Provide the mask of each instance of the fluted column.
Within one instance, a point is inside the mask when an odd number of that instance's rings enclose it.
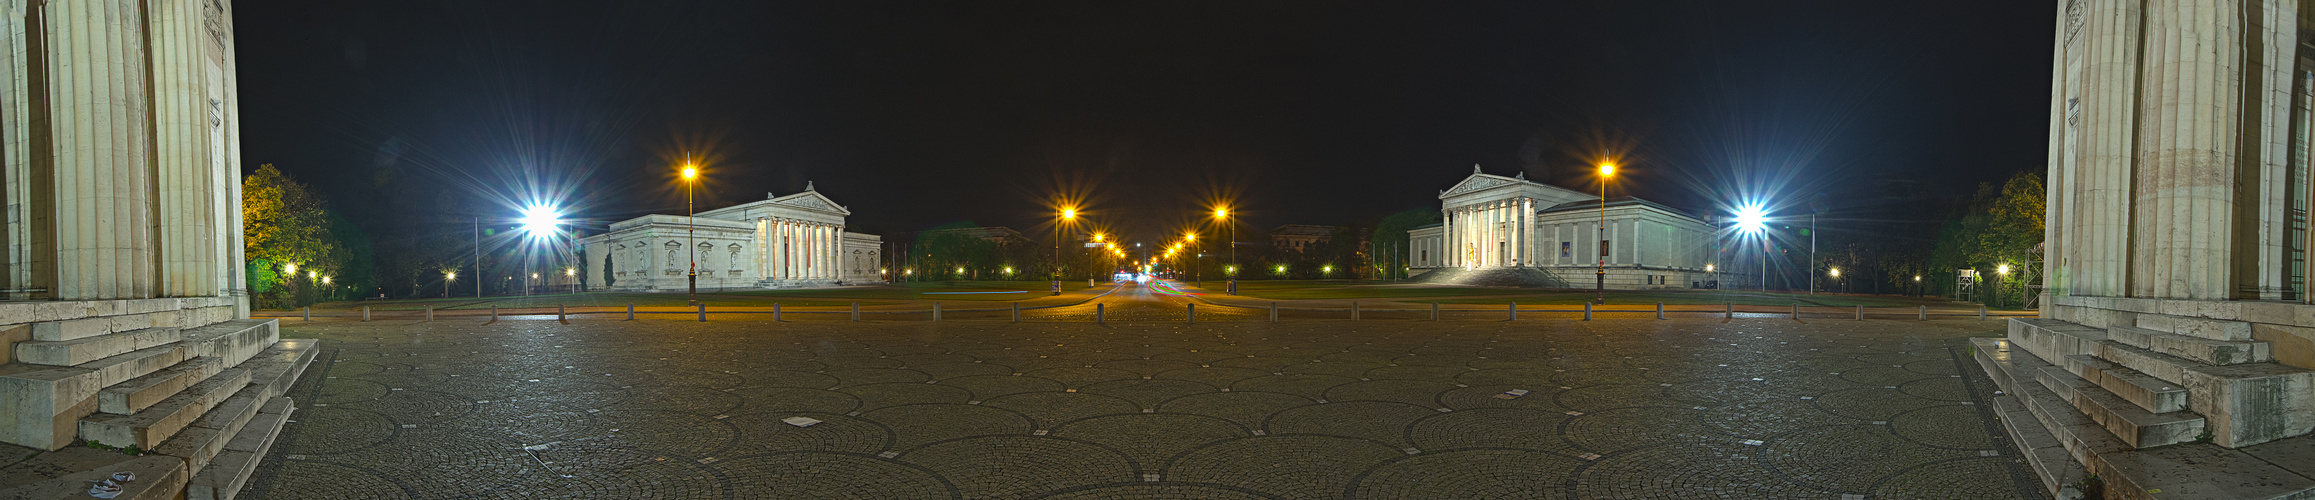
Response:
[[[55,205],[53,216],[57,258],[55,299],[109,299],[153,297],[155,268],[152,193],[155,188],[150,167],[144,38],[138,2],[131,0],[88,0],[50,3],[44,6],[49,30],[44,40],[49,55],[51,135],[56,156],[53,166]]]
[[[2232,194],[2235,171],[2233,160],[2239,147],[2240,64],[2242,37],[2241,4],[2231,0],[2188,0],[2159,4],[2160,15],[2148,15],[2145,30],[2149,37],[2140,104],[2139,173],[2133,194],[2137,217],[2133,222],[2132,267],[2135,293],[2142,297],[2217,299],[2228,298]]]

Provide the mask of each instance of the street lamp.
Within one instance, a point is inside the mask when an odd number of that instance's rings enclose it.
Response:
[[[566,279],[571,288],[573,294],[578,293],[577,283],[575,279],[575,275],[576,271],[575,268],[566,268]]]
[[[1061,213],[1061,220],[1055,226],[1054,252],[1052,260],[1053,264],[1051,287],[1051,294],[1055,296],[1060,295],[1061,263],[1061,245],[1063,237],[1063,227],[1069,222],[1073,221],[1076,215],[1076,209],[1072,207],[1065,207]]]
[[[1235,224],[1229,220],[1229,211],[1227,207],[1217,207],[1213,216],[1228,227],[1230,242],[1229,246],[1230,254],[1231,269],[1235,269],[1235,247],[1237,242],[1235,236]],[[1237,289],[1235,272],[1231,272],[1228,276],[1227,287],[1227,295],[1234,295]]]
[[[1612,163],[1603,163],[1598,166],[1598,173],[1600,177],[1600,197],[1597,229],[1599,233],[1599,251],[1596,274],[1596,292],[1595,303],[1604,304],[1605,275],[1604,268],[1609,249],[1604,220],[1605,209],[1605,190],[1609,181],[1613,178],[1618,167]]]
[[[687,163],[680,172],[685,184],[687,216],[687,245],[685,249],[685,253],[689,262],[689,269],[687,273],[687,291],[689,304],[698,305],[697,292],[697,261],[695,236],[696,224],[693,192],[698,174],[696,166],[689,163],[687,157]]]
[[[450,284],[455,281],[456,276],[456,272],[445,272],[445,292],[444,297],[449,298],[451,289]]]

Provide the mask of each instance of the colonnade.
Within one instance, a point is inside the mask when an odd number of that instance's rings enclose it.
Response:
[[[767,279],[836,279],[841,277],[839,255],[841,248],[842,226],[806,220],[779,218],[761,218],[759,222],[760,231],[759,240],[764,252],[763,264],[758,274]]]
[[[1535,206],[1532,198],[1521,197],[1444,209],[1444,266],[1465,268],[1521,266],[1533,265],[1532,230]]]

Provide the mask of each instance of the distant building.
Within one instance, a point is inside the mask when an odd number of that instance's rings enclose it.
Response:
[[[1630,197],[1608,199],[1604,205],[1596,195],[1513,177],[1484,174],[1475,167],[1471,176],[1440,194],[1445,222],[1410,230],[1409,266],[1418,272],[1441,269],[1533,268],[1544,272],[1573,288],[1593,288],[1596,274],[1604,267],[1607,289],[1692,288],[1729,277],[1710,268],[1714,233],[1710,225],[1687,212],[1657,203]],[[1604,218],[1607,231],[1599,229]]]
[[[582,239],[588,263],[604,263],[592,272],[608,274],[607,279],[589,280],[590,289],[667,292],[686,291],[690,286],[688,274],[696,270],[698,289],[713,290],[818,286],[878,280],[882,241],[878,236],[844,231],[849,210],[819,193],[808,184],[805,191],[783,196],[768,194],[765,200],[700,212],[694,217],[652,214],[612,224],[607,232]]]
[[[1344,228],[1336,226],[1288,224],[1280,226],[1269,231],[1269,236],[1273,245],[1282,251],[1301,252],[1312,251],[1328,243],[1334,235]]]

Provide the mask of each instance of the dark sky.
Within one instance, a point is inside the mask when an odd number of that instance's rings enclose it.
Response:
[[[683,210],[672,172],[686,151],[704,157],[710,173],[699,206],[712,208],[800,190],[807,180],[852,210],[855,230],[890,233],[961,221],[1033,230],[1049,219],[1048,202],[1065,192],[1082,195],[1096,222],[1148,240],[1194,219],[1208,199],[1232,199],[1255,229],[1286,223],[1342,224],[1406,209],[1437,209],[1436,195],[1480,164],[1488,171],[1592,190],[1587,164],[1611,155],[1627,166],[1613,189],[1706,213],[1746,192],[1788,204],[1821,194],[1828,205],[1889,209],[1888,197],[1859,194],[1892,178],[1924,181],[1914,195],[1966,195],[1977,183],[2043,167],[2052,16],[2050,2],[2012,0],[1913,2],[1620,1],[1318,2],[721,1],[243,0],[236,7],[244,159],[249,167],[270,162],[321,190],[358,222],[413,215],[373,209],[379,181],[437,185],[459,197],[505,200],[554,195],[597,222]]]

